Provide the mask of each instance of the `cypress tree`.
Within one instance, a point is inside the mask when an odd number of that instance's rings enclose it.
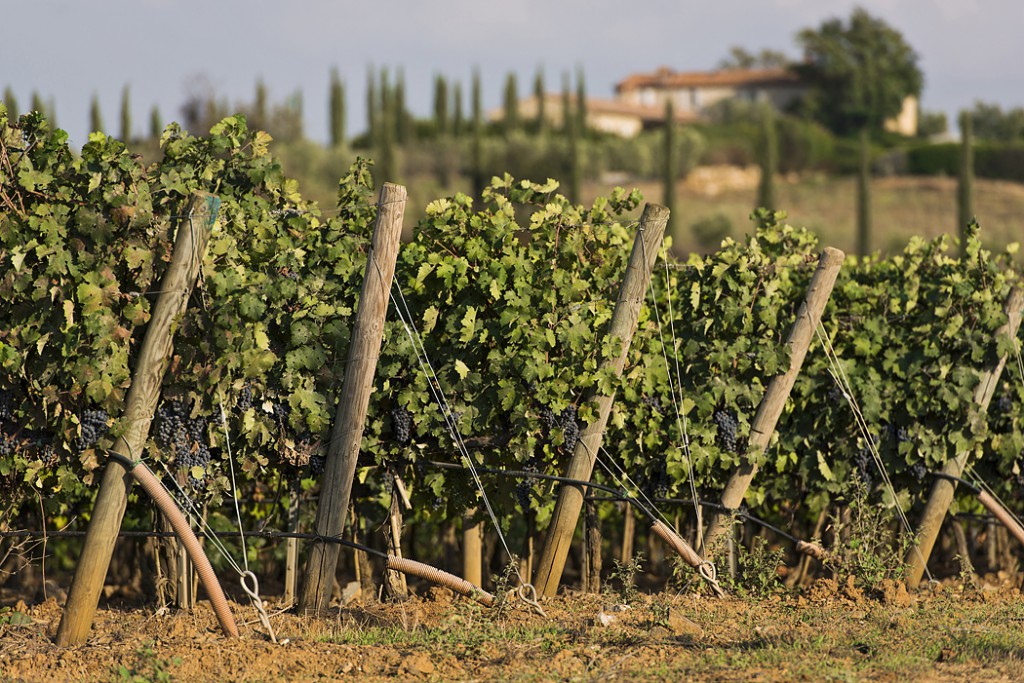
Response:
[[[958,176],[957,199],[958,212],[957,219],[957,233],[960,239],[961,254],[966,250],[966,236],[967,228],[974,218],[973,194],[974,174],[973,128],[971,115],[965,111],[960,114],[959,121],[961,132],[960,164]]]
[[[301,90],[295,93],[291,99],[292,107],[291,106],[293,116],[295,140],[304,140],[304,110],[303,95]]]
[[[17,100],[12,89],[8,85],[4,90],[3,99],[8,112],[9,119],[13,120],[17,118],[19,114],[19,109]]]
[[[519,128],[518,102],[518,89],[516,75],[514,72],[510,72],[506,78],[504,96],[504,122],[506,134]]]
[[[251,126],[255,129],[266,129],[268,122],[267,95],[267,88],[261,77],[256,83],[254,109],[254,121],[251,122]]]
[[[862,257],[868,255],[870,249],[871,221],[871,208],[870,185],[871,168],[870,139],[868,128],[864,126],[860,133],[859,156],[859,169],[857,187],[857,253]]]
[[[461,83],[456,82],[453,87],[452,124],[452,132],[457,136],[462,134],[465,125],[463,113],[463,96]]]
[[[396,168],[395,137],[397,131],[396,120],[396,94],[390,85],[388,71],[383,69],[380,75],[380,83],[381,103],[378,120],[378,154],[377,161],[379,186],[386,182],[397,182]]]
[[[131,133],[132,128],[130,100],[130,87],[126,84],[122,91],[121,105],[120,110],[120,140],[126,144],[130,144],[132,138]]]
[[[46,107],[42,100],[41,96],[35,90],[31,95],[31,102],[29,111],[38,112],[46,116]]]
[[[337,68],[332,68],[330,79],[329,101],[330,127],[330,140],[332,147],[338,149],[344,147],[345,143],[346,115],[346,107],[344,86],[340,78]]]
[[[670,235],[674,235],[678,220],[676,214],[676,188],[678,176],[678,144],[673,101],[670,96],[666,102],[664,135],[663,202],[670,212],[666,232]]]
[[[377,77],[373,66],[368,66],[366,101],[367,131],[368,141],[371,147],[376,144],[379,134],[379,101],[376,89],[376,83]]]
[[[568,133],[569,151],[569,170],[568,195],[570,200],[575,203],[581,202],[581,163],[580,136],[576,124],[571,122]]]
[[[104,132],[104,127],[98,96],[94,94],[91,100],[89,114],[89,132]],[[36,102],[33,102],[33,109],[39,111],[36,108]]]
[[[578,67],[576,74],[576,108],[577,126],[581,135],[585,134],[587,129],[587,114],[586,95],[584,73],[582,67]]]
[[[438,135],[443,136],[449,132],[449,120],[448,107],[449,101],[448,94],[447,81],[443,75],[439,74],[435,76],[434,87],[434,119],[435,125]]]
[[[765,105],[762,109],[761,124],[761,133],[758,148],[758,160],[761,174],[758,189],[757,205],[755,208],[763,207],[772,211],[777,210],[777,203],[775,191],[775,177],[778,165],[778,140],[774,110],[770,105]]]
[[[542,68],[538,68],[534,81],[534,96],[537,102],[536,119],[536,125],[537,133],[541,135],[546,134],[547,121],[545,107],[544,76]]]
[[[472,110],[472,130],[471,161],[473,193],[476,198],[481,198],[485,186],[485,180],[483,166],[483,127],[482,96],[479,70],[474,69],[471,88]]]
[[[404,68],[400,67],[397,72],[395,89],[394,90],[394,111],[396,140],[400,145],[404,145],[410,142],[413,136],[413,132],[411,129],[411,118],[408,113],[406,105],[406,86],[404,74]]]
[[[570,77],[568,72],[563,72],[562,83],[562,131],[568,134],[573,126],[573,113],[572,100],[570,86]]]
[[[159,140],[161,136],[163,126],[161,117],[157,106],[155,105],[151,108],[150,117],[150,138],[154,140]]]

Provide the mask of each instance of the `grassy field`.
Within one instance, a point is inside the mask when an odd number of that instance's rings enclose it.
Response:
[[[101,609],[88,644],[65,650],[51,643],[61,612],[55,600],[5,613],[0,618],[0,681],[268,681],[272,680],[449,681],[740,681],[1015,681],[1024,676],[1024,604],[1015,584],[946,583],[913,595],[892,582],[871,593],[855,586],[853,581],[823,579],[803,591],[774,593],[758,598],[719,600],[694,593],[637,595],[625,606],[617,594],[562,596],[544,601],[545,617],[517,604],[506,610],[488,609],[435,588],[424,597],[398,603],[369,602],[331,609],[325,618],[300,617],[282,609],[270,609],[272,625],[283,644],[272,645],[248,604],[233,605],[243,637],[234,641],[221,636],[205,600],[193,613],[119,608]]]
[[[956,232],[956,180],[949,178],[925,177],[892,177],[876,179],[872,186],[872,207],[873,231],[870,249],[891,252],[900,250],[912,236],[931,238]],[[777,189],[779,208],[787,213],[789,223],[810,228],[818,234],[823,243],[850,252],[855,248],[855,179],[818,176],[780,182]],[[731,184],[718,183],[698,174],[696,178],[681,182],[677,194],[677,211],[681,214],[675,235],[677,254],[714,245],[701,245],[691,229],[694,224],[717,214],[725,216],[732,227],[731,233],[735,238],[750,231],[749,216],[755,201],[756,188],[748,182],[753,173]],[[985,243],[992,248],[1001,248],[1024,237],[1024,185],[999,181],[976,181],[975,209]],[[662,190],[658,183],[639,184],[645,197],[652,201],[662,201]],[[608,189],[591,186],[588,194],[594,196]]]

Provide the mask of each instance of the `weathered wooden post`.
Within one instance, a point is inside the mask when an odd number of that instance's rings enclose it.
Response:
[[[383,335],[383,330],[398,252],[407,193],[403,186],[385,182],[380,193],[377,219],[373,232],[348,355],[343,388],[327,453],[315,523],[315,533],[321,536],[340,536],[344,530],[358,454]],[[340,548],[338,544],[317,541],[311,544],[299,604],[300,613],[318,613],[327,608],[331,595]]]
[[[478,586],[482,586],[483,570],[483,552],[484,526],[482,521],[478,519],[474,520],[474,511],[470,510],[463,518],[463,570],[462,575],[465,580]]]
[[[944,518],[952,501],[956,485],[947,479],[936,477],[919,524],[916,545],[908,550],[905,560],[907,564],[907,583],[909,588],[916,588],[920,582]],[[982,374],[974,393],[973,399],[980,413],[986,413],[1008,357],[1003,354],[995,364]],[[1011,293],[1004,308],[1008,321],[996,331],[996,336],[1016,336],[1020,327],[1024,305],[1024,291],[1015,288]],[[942,470],[945,475],[960,477],[970,456],[970,450],[964,450],[945,463]]]
[[[749,442],[749,452],[763,453],[767,448],[778,420],[782,412],[835,283],[844,258],[843,251],[830,247],[823,250],[805,296],[786,342],[790,350],[790,367],[786,372],[771,379],[751,423]],[[757,465],[747,461],[734,472],[723,491],[720,503],[727,511],[739,508],[757,470]],[[716,543],[731,528],[732,514],[719,510],[712,513],[704,539],[704,556],[709,559],[716,550]]]
[[[602,537],[600,519],[596,502],[592,500],[585,502],[584,522],[585,533],[584,572],[584,590],[589,593],[600,593],[601,587],[602,561]]]
[[[603,369],[611,369],[617,377],[622,372],[657,257],[662,243],[669,216],[668,208],[649,203],[644,209],[627,268],[608,332],[608,338],[621,341],[621,348],[617,357],[604,360]],[[552,597],[557,590],[584,498],[583,486],[565,484],[560,487],[555,509],[546,535],[534,578],[534,584],[539,594]],[[583,430],[579,438],[565,476],[579,480],[590,480],[614,397],[614,392],[605,395],[595,389],[589,391],[585,400],[597,404],[597,419]]]
[[[289,537],[286,542],[286,555],[285,580],[283,601],[290,606],[295,603],[298,580],[298,539],[294,537]],[[299,533],[300,511],[300,499],[301,493],[297,486],[292,488],[288,508],[288,532],[294,534]]]
[[[112,450],[136,461],[142,455],[160,394],[161,384],[172,354],[174,327],[185,311],[203,259],[211,229],[217,217],[221,200],[212,195],[198,192],[192,196],[184,219],[178,223],[171,261],[160,285],[161,293],[153,309],[132,378],[123,413],[125,432],[114,440]],[[55,642],[61,646],[80,644],[87,638],[92,623],[123,517],[132,480],[129,469],[112,458],[106,464],[82,551],[69,592]]]

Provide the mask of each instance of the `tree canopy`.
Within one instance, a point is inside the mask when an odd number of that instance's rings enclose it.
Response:
[[[923,74],[918,65],[918,55],[898,31],[862,8],[855,8],[847,22],[837,18],[826,20],[818,29],[804,29],[796,38],[804,52],[805,62],[794,67],[813,88],[805,101],[809,114],[837,133],[844,134],[863,128],[880,128],[885,120],[898,115],[907,96],[919,96],[923,86]]]

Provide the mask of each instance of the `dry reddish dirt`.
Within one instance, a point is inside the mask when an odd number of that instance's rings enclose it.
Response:
[[[52,644],[62,612],[55,598],[36,605],[19,604],[0,613],[0,681],[243,681],[402,680],[433,681],[546,680],[743,680],[766,681],[815,680],[1019,680],[1024,674],[1024,639],[1016,640],[1024,614],[1024,601],[1015,585],[976,587],[951,584],[914,595],[893,582],[868,592],[848,580],[821,580],[803,592],[756,599],[716,599],[696,594],[639,596],[624,610],[614,595],[572,595],[545,601],[546,618],[518,603],[500,614],[438,589],[405,602],[356,604],[334,609],[323,618],[300,617],[271,605],[268,611],[280,644],[271,643],[248,605],[232,605],[243,637],[233,640],[222,637],[208,602],[190,613],[108,605],[99,610],[91,637],[85,645],[64,649]]]

